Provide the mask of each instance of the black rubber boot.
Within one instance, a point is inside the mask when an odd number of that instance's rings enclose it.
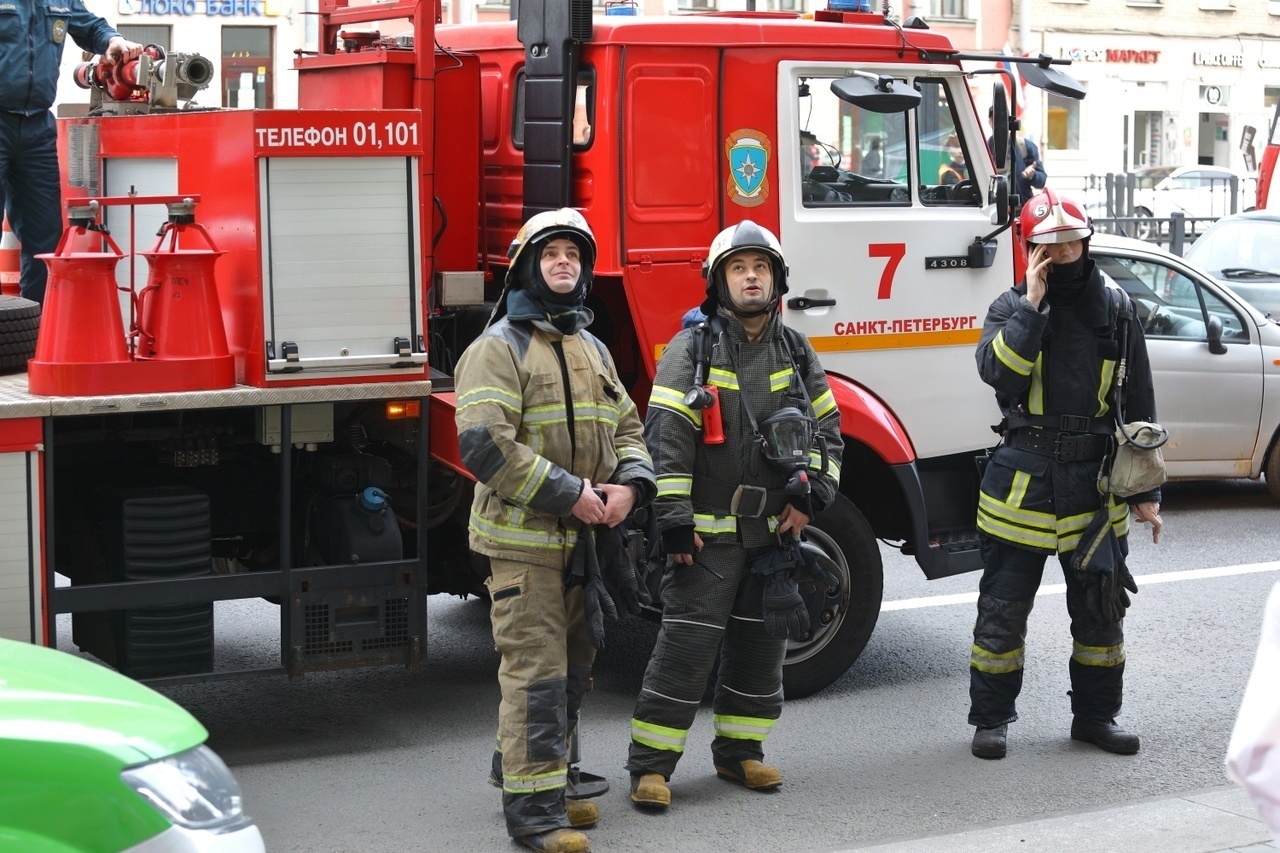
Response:
[[[1007,752],[1007,724],[1002,724],[993,728],[976,727],[971,746],[972,755],[985,759],[1001,759],[1005,757]]]
[[[1070,735],[1072,739],[1093,744],[1110,753],[1128,755],[1138,753],[1140,746],[1139,736],[1129,733],[1116,724],[1115,720],[1088,720],[1074,716]]]

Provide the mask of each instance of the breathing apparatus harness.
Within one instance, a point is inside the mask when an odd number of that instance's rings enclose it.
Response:
[[[792,375],[785,396],[786,404],[762,421],[758,420],[745,391],[739,395],[751,429],[754,452],[748,454],[750,472],[754,475],[760,458],[788,473],[788,481],[782,493],[771,493],[762,487],[730,484],[707,478],[695,479],[693,498],[718,506],[728,505],[732,515],[757,516],[778,514],[791,496],[802,497],[810,495],[812,487],[808,475],[810,451],[816,447],[821,457],[821,473],[828,471],[829,461],[825,437],[819,432],[803,377],[807,375],[809,365],[808,354],[799,332],[783,325],[781,339],[792,368]],[[687,407],[703,412],[703,442],[709,444],[723,444],[718,389],[707,383],[714,343],[725,332],[724,317],[714,315],[691,328],[690,353],[694,365],[693,384],[683,400]],[[735,374],[739,374],[739,367],[732,343],[725,349]]]

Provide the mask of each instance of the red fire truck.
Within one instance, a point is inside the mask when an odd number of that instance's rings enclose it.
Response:
[[[37,352],[27,375],[6,377],[0,406],[6,549],[0,633],[51,644],[59,614],[70,614],[75,644],[139,678],[200,679],[226,676],[213,659],[213,601],[265,597],[280,604],[281,670],[295,677],[319,668],[422,661],[426,594],[482,595],[485,567],[467,551],[465,529],[472,485],[455,446],[451,371],[458,356],[483,327],[503,277],[507,244],[528,214],[567,205],[582,209],[598,237],[593,331],[608,343],[637,402],[646,401],[657,356],[705,289],[700,270],[713,234],[748,217],[780,233],[791,270],[786,322],[810,336],[831,379],[846,433],[841,496],[808,530],[807,541],[839,581],[817,594],[823,615],[809,636],[790,645],[785,670],[788,696],[810,694],[841,676],[866,646],[881,607],[882,565],[878,540],[895,544],[932,579],[977,569],[975,454],[994,443],[995,406],[971,362],[987,304],[1014,281],[1017,262],[1003,143],[992,157],[971,89],[1002,57],[962,54],[920,19],[828,9],[805,21],[790,13],[715,13],[663,18],[593,13],[589,0],[522,0],[516,22],[437,28],[435,4],[402,0],[358,7],[321,0],[321,53],[297,58],[300,110],[192,110],[168,105],[207,74],[194,56],[148,54],[137,91],[113,91],[90,69],[96,115],[61,121],[71,230],[56,254]],[[1084,92],[1050,60],[1014,58],[1032,83],[1073,98]],[[1010,139],[1009,103],[994,76],[995,139]],[[395,19],[412,23],[410,34],[384,37],[372,24]]]

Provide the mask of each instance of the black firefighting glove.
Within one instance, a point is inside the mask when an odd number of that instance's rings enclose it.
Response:
[[[615,527],[599,527],[595,529],[596,550],[605,588],[619,612],[637,615],[641,612],[643,606],[652,602],[648,589],[639,583],[636,570],[636,560],[627,546],[626,533],[620,524]]]
[[[796,579],[796,561],[798,557],[794,550],[781,545],[752,561],[750,567],[753,574],[760,578],[764,588],[762,602],[764,627],[769,635],[782,639],[799,639],[809,632],[809,616]]]
[[[589,525],[583,525],[566,571],[565,588],[580,585],[584,587],[584,609],[588,639],[596,650],[604,649],[605,641],[604,622],[618,619],[616,607],[605,586],[596,552],[594,529]]]
[[[1114,624],[1123,619],[1131,601],[1128,592],[1138,592],[1138,587],[1125,562],[1125,558],[1110,521],[1108,509],[1104,507],[1096,512],[1082,535],[1080,543],[1072,555],[1070,563],[1084,587],[1086,608],[1093,618],[1102,624]]]
[[[795,578],[800,585],[811,584],[821,589],[833,589],[839,582],[839,578],[828,569],[822,565],[818,558],[817,552],[811,548],[804,548],[799,539],[784,535],[782,539],[784,547],[793,552],[793,558],[796,564]]]

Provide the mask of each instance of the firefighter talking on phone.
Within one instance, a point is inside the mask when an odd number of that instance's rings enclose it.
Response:
[[[1160,536],[1159,489],[1129,497],[1126,504],[1098,487],[1099,470],[1114,445],[1116,399],[1122,400],[1125,420],[1155,421],[1155,401],[1142,328],[1125,293],[1104,279],[1087,251],[1092,228],[1083,206],[1048,189],[1025,204],[1019,219],[1028,250],[1026,281],[1000,295],[989,308],[976,354],[980,376],[997,391],[1003,440],[989,460],[982,479],[978,518],[984,564],[970,661],[972,754],[989,760],[1005,757],[1007,725],[1017,720],[1016,699],[1021,688],[1027,622],[1047,557],[1056,552],[1063,567],[1074,644],[1069,666],[1073,719],[1070,736],[1112,753],[1131,754],[1139,750],[1139,737],[1118,727],[1124,666],[1123,613],[1135,584],[1125,565],[1130,507],[1139,521],[1151,524],[1154,541]],[[1099,516],[1108,548],[1080,552],[1099,555],[1081,568],[1072,567],[1072,556],[1094,517]],[[1121,388],[1112,388],[1121,372],[1127,372]]]

